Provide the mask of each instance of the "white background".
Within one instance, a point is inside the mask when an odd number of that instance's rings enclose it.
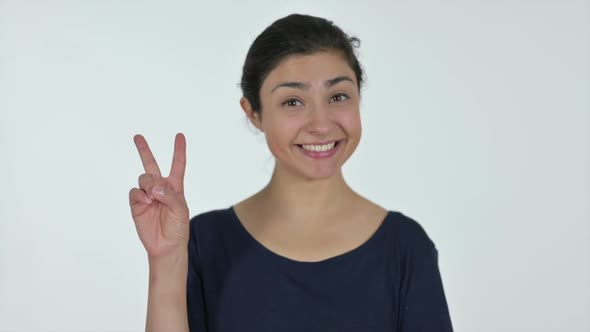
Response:
[[[467,332],[536,331],[590,331],[590,3],[586,1],[321,1],[86,1],[0,1],[0,173],[4,177],[0,189],[0,331],[143,331],[145,322],[148,268],[146,254],[136,234],[128,204],[128,192],[144,169],[131,137],[139,132],[146,137],[166,176],[170,167],[175,133],[183,132],[187,139],[186,193],[191,215],[227,207],[259,190],[268,181],[274,162],[262,135],[256,133],[239,107],[241,67],[253,38],[276,19],[294,12],[326,17],[362,41],[359,55],[368,77],[362,100],[363,141],[344,167],[345,178],[356,191],[388,209],[400,211],[417,220],[437,245],[444,284],[455,330]]]

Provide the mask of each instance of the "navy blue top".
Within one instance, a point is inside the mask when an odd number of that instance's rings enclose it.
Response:
[[[349,332],[408,332],[453,331],[438,265],[437,249],[422,227],[415,221],[399,212],[390,211],[374,234],[360,246],[342,254],[317,262],[301,262],[279,255],[258,242],[245,228],[232,207],[197,214],[190,220],[189,265],[187,280],[187,295],[188,317],[191,332]]]

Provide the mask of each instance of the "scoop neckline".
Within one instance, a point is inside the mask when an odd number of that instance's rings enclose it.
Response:
[[[317,261],[300,261],[279,254],[269,249],[255,238],[246,228],[238,217],[232,204],[228,209],[232,219],[240,230],[254,245],[257,249],[262,251],[267,257],[278,260],[284,263],[302,266],[314,266],[331,264],[356,255],[363,251],[367,248],[383,233],[388,219],[392,216],[393,212],[389,210],[378,227],[368,239],[358,246],[352,249],[334,256]]]

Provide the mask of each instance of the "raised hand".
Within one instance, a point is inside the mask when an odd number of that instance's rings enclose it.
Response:
[[[189,210],[184,195],[184,188],[183,184],[186,164],[186,142],[183,133],[178,133],[175,138],[174,154],[170,173],[168,177],[162,177],[159,167],[146,141],[142,135],[135,135],[134,140],[146,172],[138,176],[139,188],[132,188],[129,192],[129,202],[133,219],[140,239],[148,254],[149,258],[157,258],[165,256],[177,250],[186,250],[189,236]]]

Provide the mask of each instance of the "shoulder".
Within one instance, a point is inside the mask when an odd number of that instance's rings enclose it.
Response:
[[[434,244],[421,224],[413,218],[399,211],[380,206],[365,198],[361,197],[361,201],[360,205],[364,211],[369,211],[364,214],[371,216],[371,219],[376,219],[379,214],[381,219],[384,212],[387,212],[386,215],[387,226],[390,240],[397,246],[408,248],[425,248],[434,247]]]
[[[227,219],[229,216],[227,207],[223,209],[216,209],[202,212],[197,214],[190,218],[190,223],[191,225],[199,223],[199,225],[206,224],[222,219]]]
[[[201,260],[210,252],[210,248],[216,248],[223,237],[226,229],[230,225],[229,221],[231,218],[230,209],[227,208],[223,209],[216,209],[202,212],[197,214],[190,218],[189,223],[189,239],[188,243],[189,257],[196,262]]]
[[[209,234],[210,235],[219,233],[228,226],[231,220],[232,216],[231,212],[231,208],[223,208],[221,209],[217,209],[205,211],[197,214],[190,218],[189,222],[190,228],[190,237],[196,237],[197,232],[201,236],[205,234]]]
[[[432,250],[436,250],[435,244],[428,234],[423,226],[415,219],[399,211],[390,211],[391,220],[391,234],[393,242],[401,249],[410,250],[424,250],[428,251]]]

